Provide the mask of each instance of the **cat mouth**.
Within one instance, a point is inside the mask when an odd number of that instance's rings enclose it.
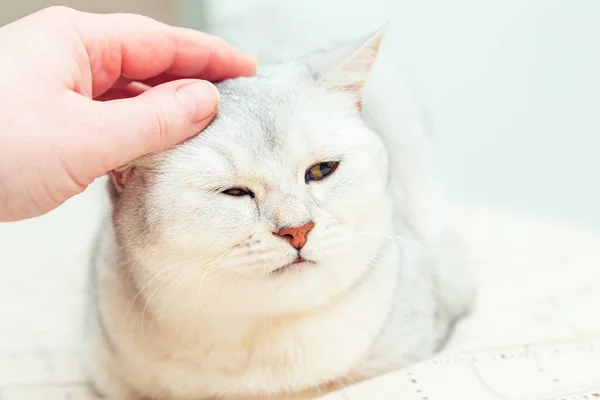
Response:
[[[300,255],[298,255],[295,261],[294,261],[276,269],[271,272],[273,274],[279,274],[292,270],[298,270],[308,266],[315,263],[314,261],[308,260],[304,258]]]

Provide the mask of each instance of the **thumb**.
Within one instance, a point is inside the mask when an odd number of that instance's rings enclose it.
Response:
[[[102,142],[98,144],[105,154],[105,169],[111,170],[145,154],[158,151],[179,143],[203,130],[213,119],[218,108],[219,94],[215,86],[210,82],[199,80],[179,80],[154,87],[135,97],[95,103],[102,110],[95,110],[101,116],[100,131],[97,137]]]

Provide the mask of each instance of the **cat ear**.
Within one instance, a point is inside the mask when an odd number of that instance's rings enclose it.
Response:
[[[156,153],[139,157],[136,159],[113,170],[108,173],[109,177],[109,190],[112,197],[118,197],[127,186],[133,184],[135,179],[135,181],[145,183],[147,178],[147,173],[152,170],[157,163],[164,157],[164,154]]]
[[[387,27],[384,27],[375,33],[367,37],[341,47],[332,51],[326,52],[313,53],[309,58],[308,63],[315,74],[320,84],[330,90],[343,91],[347,91],[356,95],[359,107],[360,105],[360,94],[369,73],[376,58]]]
[[[136,173],[136,167],[132,164],[127,164],[109,172],[110,183],[112,192],[117,196],[119,195],[127,184]]]

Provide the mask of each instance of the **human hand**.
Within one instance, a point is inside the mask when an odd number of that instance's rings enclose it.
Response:
[[[139,156],[160,150],[180,142],[202,130],[214,117],[218,104],[218,93],[213,85],[200,79],[214,81],[255,73],[255,63],[221,40],[196,31],[168,26],[142,16],[121,14],[99,15],[84,13],[62,7],[51,7],[0,28],[0,118],[2,125],[0,132],[0,221],[11,221],[33,217],[49,212],[71,197],[81,192],[97,178]]]

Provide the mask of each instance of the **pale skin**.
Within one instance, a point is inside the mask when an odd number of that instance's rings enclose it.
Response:
[[[142,16],[121,14],[99,15],[84,13],[63,7],[51,7],[0,28],[0,147],[0,222],[15,221],[34,217],[47,213],[82,191],[95,180],[110,171],[142,155],[162,150],[197,134],[211,122],[218,107],[219,95],[212,82],[234,77],[254,75],[256,68],[255,62],[218,38],[196,31],[166,25]]]

